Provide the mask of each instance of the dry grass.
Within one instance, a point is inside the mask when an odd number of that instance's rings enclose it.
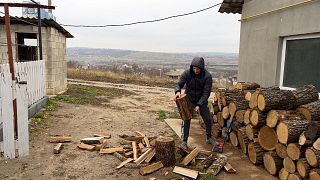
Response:
[[[153,77],[135,74],[130,74],[118,73],[93,69],[94,70],[88,70],[72,68],[68,68],[68,78],[94,81],[109,82],[114,83],[129,84],[133,84],[150,86],[154,86],[171,88],[175,87],[176,83],[177,80],[175,80],[165,77]]]

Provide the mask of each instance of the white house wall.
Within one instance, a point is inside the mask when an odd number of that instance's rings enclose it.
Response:
[[[320,20],[319,16],[320,8],[320,1],[314,1],[314,2],[307,4],[283,10],[244,21],[242,21],[241,26],[240,51],[239,70],[238,77],[239,81],[251,81],[259,83],[264,86],[268,86],[279,85],[280,71],[280,67],[283,37],[303,34],[316,33],[320,33]],[[304,0],[246,0],[243,7],[242,18],[245,18],[254,15],[272,10],[294,4]]]

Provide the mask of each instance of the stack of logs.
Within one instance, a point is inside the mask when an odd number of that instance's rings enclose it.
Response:
[[[278,175],[280,179],[303,179],[307,178],[314,179],[320,179],[320,106],[319,93],[313,85],[306,85],[293,91],[285,90],[281,90],[277,87],[261,88],[257,83],[238,83],[233,90],[219,90],[213,94],[209,107],[213,117],[212,136],[217,137],[222,135],[227,124],[230,120],[232,130],[229,136],[231,144],[236,147],[239,146],[244,154],[247,154],[251,162],[256,165],[263,165],[268,172],[273,175]]]

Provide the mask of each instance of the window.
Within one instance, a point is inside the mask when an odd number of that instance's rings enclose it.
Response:
[[[35,33],[17,33],[17,54],[17,58],[19,62],[34,61],[38,60],[38,56],[37,39],[37,34]]]
[[[281,64],[280,83],[280,87],[286,89],[292,89],[303,86],[303,85],[312,84],[320,91],[320,34],[318,35],[305,35],[301,36],[289,37],[284,38],[283,43],[282,57]]]

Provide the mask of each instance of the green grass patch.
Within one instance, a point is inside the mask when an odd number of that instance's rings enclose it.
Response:
[[[205,174],[201,176],[201,179],[204,180],[214,180],[218,179],[214,176],[210,174]]]
[[[158,117],[156,118],[161,121],[162,121],[167,118],[167,115],[165,111],[161,110],[157,112]]]

